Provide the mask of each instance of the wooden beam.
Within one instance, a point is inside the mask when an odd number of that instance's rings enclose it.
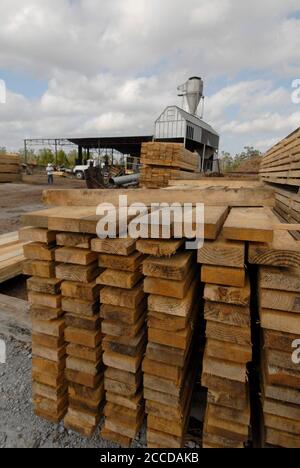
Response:
[[[189,187],[185,190],[178,190],[152,189],[104,190],[46,190],[43,194],[43,200],[46,205],[59,206],[96,206],[101,203],[111,203],[117,207],[119,204],[119,195],[128,196],[128,204],[139,202],[143,203],[147,206],[152,203],[172,203],[176,202],[183,203],[205,203],[206,205],[225,206],[243,206],[248,207],[263,206],[274,207],[275,203],[274,191],[271,187],[239,188],[241,189],[232,188],[214,187],[212,183],[209,188],[205,187],[196,189]]]

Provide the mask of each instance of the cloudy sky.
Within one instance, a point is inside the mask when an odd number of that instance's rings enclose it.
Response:
[[[247,145],[253,145],[263,150],[300,125],[300,103],[292,103],[292,82],[300,77],[300,0],[116,0],[0,0],[0,79],[5,81],[7,88],[7,103],[0,105],[0,145],[13,150],[21,147],[23,138],[51,137],[152,134],[154,121],[167,105],[182,104],[175,88],[190,76],[199,75],[205,79],[205,119],[221,133],[221,150],[237,152]]]

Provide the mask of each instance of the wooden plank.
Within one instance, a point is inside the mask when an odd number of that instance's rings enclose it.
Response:
[[[54,243],[56,240],[56,232],[54,231],[49,231],[48,229],[29,227],[25,228],[24,228],[19,231],[19,239],[24,242],[39,242],[43,243],[50,244]]]
[[[222,266],[238,268],[244,268],[245,262],[245,243],[241,242],[232,241],[226,240],[221,234],[216,241],[205,241],[203,247],[198,250],[198,263],[207,265]]]
[[[182,245],[184,243],[184,239],[159,239],[161,240],[153,239],[138,239],[136,245],[137,250],[141,253],[158,257],[169,256],[174,255]]]
[[[79,265],[89,265],[94,262],[98,260],[98,256],[96,252],[93,252],[86,249],[82,249],[74,247],[64,247],[56,249],[55,254],[55,258],[56,262]]]
[[[247,371],[245,365],[231,362],[223,360],[218,360],[210,357],[206,354],[204,359],[203,366],[203,371],[208,374],[244,383],[247,379]]]
[[[146,190],[142,189],[110,190],[46,190],[43,194],[43,200],[46,205],[59,206],[91,206],[97,206],[101,203],[112,203],[116,208],[119,204],[119,195],[127,196],[128,206],[137,202],[143,203],[147,206],[150,203],[197,203],[205,203],[206,205],[217,206],[274,206],[274,191],[269,187],[241,188],[239,191],[234,188],[216,188],[212,185],[209,190],[205,187],[196,189],[188,187],[188,190],[179,190],[149,189]]]
[[[95,280],[99,274],[100,270],[96,262],[87,266],[79,265],[65,264],[61,264],[57,265],[55,269],[56,277],[62,280],[78,282],[89,283]]]
[[[246,364],[252,361],[252,350],[250,346],[243,346],[232,343],[225,343],[216,339],[209,338],[207,341],[206,351],[208,356],[212,358],[217,359],[234,362],[247,365]]]
[[[93,251],[96,252],[116,255],[127,256],[133,253],[136,249],[136,240],[131,238],[123,239],[97,239],[92,240],[91,246]]]
[[[63,281],[61,285],[61,291],[63,296],[76,299],[80,299],[85,301],[89,301],[94,303],[99,297],[101,287],[94,282],[84,283],[80,282],[68,281]]]
[[[24,245],[23,250],[24,248],[24,254],[26,258],[32,260],[53,261],[55,256],[55,250],[54,248],[43,243],[32,243]]]
[[[114,287],[126,289],[132,289],[143,277],[142,273],[137,271],[138,272],[130,272],[122,271],[114,269],[106,269],[96,280],[97,284]]]
[[[190,286],[192,282],[195,275],[195,273],[192,269],[183,281],[177,281],[161,279],[146,277],[144,281],[144,289],[145,293],[153,294],[155,295],[171,297],[179,299],[184,299],[188,292]]]
[[[261,324],[262,328],[289,333],[293,333],[300,334],[300,323],[298,314],[288,313],[281,311],[274,310],[268,309],[261,309],[260,314]]]
[[[190,313],[198,294],[200,294],[199,289],[199,281],[195,280],[191,285],[186,296],[182,299],[179,299],[166,296],[156,295],[151,294],[148,299],[148,310],[151,312],[156,312],[172,316],[183,317],[187,317]]]
[[[135,308],[141,303],[144,298],[143,282],[141,282],[132,289],[130,290],[126,290],[119,288],[108,287],[104,287],[101,291],[100,299],[103,304],[111,305],[120,307]]]
[[[223,230],[223,234],[226,239],[242,241],[263,242],[269,243],[273,241],[273,228],[272,222],[269,218],[268,213],[264,208],[251,209],[249,208],[233,208],[224,224]]]
[[[1,334],[7,337],[12,337],[20,341],[27,343],[31,342],[31,321],[29,311],[29,306],[27,302],[19,299],[3,295],[0,295],[0,324]]]
[[[135,272],[139,270],[146,256],[136,251],[128,256],[117,255],[105,254],[99,254],[99,265],[101,268],[105,268],[119,270],[129,272]]]
[[[33,260],[35,261],[29,260],[28,260],[24,262],[23,267],[23,274],[25,275],[32,276],[36,276],[44,278],[54,278],[55,276],[55,262],[41,261]]]
[[[225,324],[209,321],[208,320],[206,328],[206,337],[208,338],[215,339],[220,341],[227,342],[235,344],[242,346],[250,347],[252,346],[251,339],[251,330],[244,327],[232,326]]]
[[[56,240],[57,246],[72,247],[83,248],[90,249],[91,243],[92,238],[93,240],[93,236],[89,234],[73,233],[70,232],[66,233],[57,233]]]
[[[178,281],[183,281],[191,267],[192,262],[194,257],[192,252],[181,252],[169,258],[159,258],[151,256],[143,262],[143,275],[156,278],[167,279]]]
[[[288,312],[296,313],[300,313],[300,297],[299,293],[281,291],[261,289],[260,294],[260,303],[262,308],[267,309],[273,309],[280,310]]]
[[[248,279],[244,288],[238,288],[207,284],[204,290],[204,299],[209,301],[216,302],[231,304],[242,306],[249,306],[250,302],[250,293],[251,295],[250,287],[250,283]]]
[[[289,270],[285,268],[271,268],[259,267],[259,284],[260,288],[272,290],[288,291],[293,292],[300,292],[300,276],[298,270]]]
[[[250,326],[250,308],[248,307],[229,304],[223,303],[212,302],[206,301],[205,303],[204,316],[205,320],[209,321],[215,321],[217,322],[235,326],[239,326],[249,328]]]
[[[244,268],[234,268],[230,267],[218,266],[203,265],[201,271],[201,281],[204,283],[215,284],[242,288],[245,286],[246,274]]]

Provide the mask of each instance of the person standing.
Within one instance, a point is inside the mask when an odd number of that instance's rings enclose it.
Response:
[[[54,168],[52,164],[50,162],[47,166],[46,170],[48,178],[48,185],[53,185],[54,181],[54,175],[53,177],[54,172]]]

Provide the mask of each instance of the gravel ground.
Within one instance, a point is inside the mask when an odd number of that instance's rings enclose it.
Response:
[[[0,234],[2,234],[18,230],[21,226],[20,220],[22,215],[29,212],[40,210],[46,208],[42,201],[42,194],[44,190],[49,188],[47,184],[45,176],[26,176],[26,179],[24,176],[26,183],[4,183],[0,184]],[[85,188],[85,182],[74,179],[60,178],[55,178],[55,185],[50,188],[52,189],[62,189]]]
[[[103,440],[99,436],[98,430],[91,440],[84,439],[73,432],[65,429],[62,423],[58,426],[47,422],[35,416],[32,409],[31,384],[31,347],[12,339],[3,338],[0,333],[0,339],[5,340],[7,351],[7,364],[0,364],[0,448],[117,448],[116,445]],[[145,443],[145,430],[143,429],[140,439],[134,442],[134,447],[143,447]]]

